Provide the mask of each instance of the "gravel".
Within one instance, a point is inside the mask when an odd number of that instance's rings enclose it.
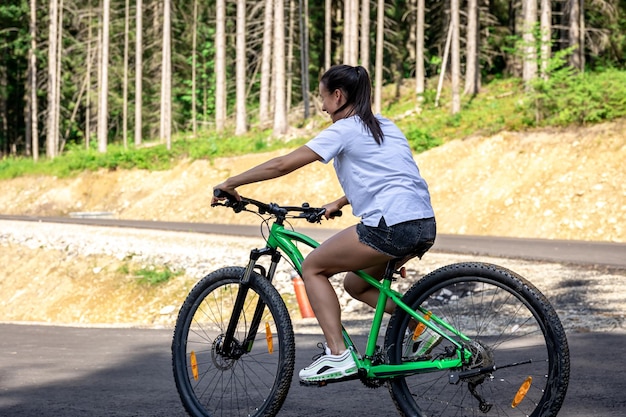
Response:
[[[250,249],[264,246],[262,237],[257,238],[135,229],[75,225],[67,224],[0,221],[0,247],[17,245],[39,250],[58,250],[66,253],[70,259],[77,256],[106,255],[122,260],[127,259],[146,264],[165,265],[176,270],[183,270],[187,276],[197,279],[218,268],[229,265],[245,265]],[[626,309],[626,271],[508,259],[430,252],[421,260],[412,260],[407,265],[409,276],[396,284],[398,290],[404,291],[421,276],[439,267],[456,262],[480,261],[497,264],[510,269],[527,278],[544,293],[553,304],[567,332],[616,331],[625,331],[624,313]],[[343,290],[340,276],[332,279],[340,300],[344,319],[358,321],[369,316],[371,309],[352,299]],[[281,262],[276,275],[275,284],[280,293],[293,294],[293,269],[285,262]],[[295,324],[302,329],[311,328],[318,333],[314,319],[294,319]],[[300,248],[306,254],[308,248]]]

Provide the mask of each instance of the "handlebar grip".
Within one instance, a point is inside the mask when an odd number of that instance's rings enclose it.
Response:
[[[331,213],[330,214],[330,218],[339,217],[343,216],[342,215],[342,211],[339,210]]]
[[[232,195],[220,189],[214,189],[213,194],[216,198],[226,198],[230,200],[230,199],[234,199],[236,198]]]

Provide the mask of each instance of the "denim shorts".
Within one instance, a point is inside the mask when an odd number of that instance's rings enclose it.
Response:
[[[428,218],[409,221],[390,226],[386,225],[384,218],[381,218],[378,227],[367,226],[362,223],[358,224],[356,228],[360,242],[365,244],[384,254],[397,258],[402,258],[408,256],[416,256],[420,258],[433,246],[436,235],[436,222],[434,218]]]

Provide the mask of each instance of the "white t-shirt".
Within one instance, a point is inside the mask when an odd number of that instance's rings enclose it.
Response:
[[[358,115],[338,120],[306,144],[311,149],[320,156],[323,162],[327,163],[334,158],[334,167],[340,183],[355,215],[367,226],[377,226],[382,216],[388,226],[411,220],[434,217],[427,184],[421,176],[406,138],[393,122],[377,114],[385,138],[379,146]]]

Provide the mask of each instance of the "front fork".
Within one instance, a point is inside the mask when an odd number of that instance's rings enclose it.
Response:
[[[232,313],[223,340],[221,352],[225,357],[236,358],[251,351],[255,337],[259,328],[265,306],[265,302],[259,297],[246,337],[241,343],[232,343],[235,341],[234,334],[244,307],[246,298],[250,287],[250,280],[252,272],[256,269],[259,269],[264,278],[271,282],[282,255],[277,250],[270,248],[265,248],[261,249],[253,249],[250,254],[249,262],[240,279],[240,283]],[[257,265],[257,261],[263,256],[267,256],[271,256],[271,262],[267,274],[262,265]]]

